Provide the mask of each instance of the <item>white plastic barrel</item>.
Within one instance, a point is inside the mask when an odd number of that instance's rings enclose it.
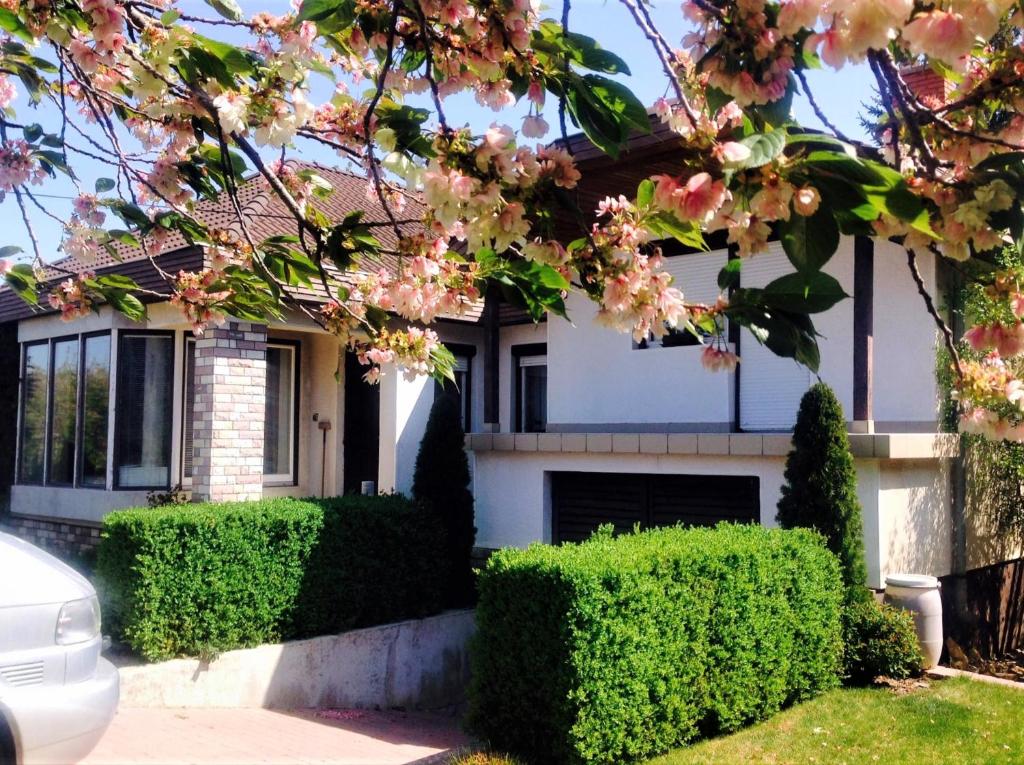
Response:
[[[937,665],[943,647],[942,606],[939,590],[940,584],[937,578],[932,576],[912,574],[894,574],[886,576],[885,602],[899,608],[908,610],[913,616],[918,638],[925,660],[925,669]]]

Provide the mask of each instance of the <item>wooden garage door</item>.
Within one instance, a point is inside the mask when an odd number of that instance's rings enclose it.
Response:
[[[759,478],[751,476],[721,476],[560,472],[552,474],[552,506],[553,538],[554,542],[583,541],[600,525],[612,523],[617,532],[629,532],[639,523],[642,528],[678,524],[709,526],[721,521],[744,522],[760,522]]]

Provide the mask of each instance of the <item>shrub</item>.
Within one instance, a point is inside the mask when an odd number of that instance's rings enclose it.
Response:
[[[793,448],[787,459],[782,495],[778,505],[777,521],[783,528],[812,527],[824,536],[830,549],[838,556],[849,600],[860,601],[867,597],[861,508],[856,493],[856,475],[842,408],[831,389],[822,382],[810,387],[802,398],[793,435]]]
[[[368,497],[350,495],[316,501],[324,509],[324,529],[309,561],[306,580],[298,601],[296,632],[302,635],[328,634],[350,628],[385,623],[437,613],[444,608],[444,589],[448,567],[444,554],[444,535],[436,518],[421,506],[400,495]]]
[[[920,674],[923,668],[923,657],[920,649],[913,619],[909,612],[872,600],[848,605],[844,610],[843,619],[844,647],[844,672],[850,683],[869,683],[879,676],[902,679]]]
[[[434,402],[416,460],[413,487],[414,496],[431,508],[440,520],[446,536],[446,556],[449,563],[449,572],[446,590],[446,603],[454,607],[472,604],[475,594],[475,585],[471,559],[476,530],[474,526],[473,497],[469,489],[470,477],[464,442],[465,438],[461,424],[461,413],[458,398],[450,394],[441,394]]]
[[[441,594],[440,530],[420,508],[400,497],[347,497],[327,500],[277,499],[243,503],[203,504],[117,511],[106,518],[98,554],[97,571],[105,621],[113,635],[153,661],[180,655],[202,656],[236,648],[427,614],[439,610]]]
[[[480,577],[469,714],[469,728],[491,746],[517,754],[531,762],[610,763],[633,761],[684,743],[698,735],[732,730],[837,684],[841,658],[840,604],[843,596],[836,560],[815,533],[723,524],[713,529],[658,529],[617,537],[601,532],[583,544],[502,550],[492,556]]]

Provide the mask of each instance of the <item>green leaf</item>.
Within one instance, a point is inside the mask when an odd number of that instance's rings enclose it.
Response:
[[[96,279],[97,283],[103,286],[118,289],[129,290],[138,289],[139,285],[131,278],[120,274],[105,274]]]
[[[644,219],[648,229],[659,238],[665,238],[672,237],[683,244],[698,250],[707,250],[708,248],[699,226],[696,221],[681,221],[672,214],[664,212],[660,212]]]
[[[1,29],[19,38],[28,43],[34,43],[34,37],[30,31],[17,15],[12,11],[5,8],[0,8],[0,29]]]
[[[583,78],[593,96],[611,112],[618,116],[627,125],[643,133],[650,133],[650,119],[642,102],[634,95],[630,89],[618,82],[598,75],[587,74]]]
[[[743,258],[735,258],[728,261],[724,267],[720,270],[717,280],[719,288],[724,291],[731,288],[739,285],[740,278],[743,262]]]
[[[811,274],[795,273],[788,274],[773,281],[764,288],[764,300],[766,304],[791,312],[812,314],[828,310],[841,300],[848,297],[839,282],[831,276],[820,271]]]
[[[38,305],[37,282],[33,268],[28,264],[17,264],[10,268],[5,275],[6,282],[24,301],[32,305]]]
[[[8,245],[6,246],[0,247],[0,258],[8,258],[23,252],[23,248],[19,246]]]
[[[785,149],[787,134],[780,129],[767,132],[754,134],[743,139],[739,142],[750,149],[750,156],[737,166],[741,168],[761,167],[773,161]]]
[[[818,272],[831,258],[838,248],[840,236],[839,228],[832,213],[826,205],[819,205],[818,209],[812,216],[808,217],[793,213],[788,221],[781,221],[779,225],[781,243],[791,263],[802,273]]]
[[[37,123],[26,125],[23,129],[23,135],[26,142],[31,143],[37,142],[43,136],[43,128]]]
[[[346,4],[346,0],[303,0],[298,16],[298,21],[319,21],[328,17],[337,12],[340,8]]]
[[[764,105],[753,107],[753,111],[758,115],[769,125],[777,127],[791,121],[792,104],[796,87],[796,79],[791,73],[788,78],[786,91],[780,99]]]
[[[642,209],[646,208],[652,203],[655,190],[655,184],[649,179],[644,179],[638,186],[636,201],[637,206]]]
[[[178,10],[168,10],[161,15],[160,20],[161,24],[168,26],[173,25],[182,15]]]
[[[613,74],[623,74],[630,75],[631,73],[625,61],[615,54],[602,48],[598,42],[592,38],[578,33],[571,32],[565,36],[570,59],[588,69]]]
[[[813,151],[804,160],[805,167],[814,172],[837,177],[847,182],[878,186],[890,186],[886,178],[875,168],[856,158],[843,153],[828,151]]]
[[[95,191],[98,193],[103,193],[111,190],[115,188],[115,181],[110,178],[103,177],[96,180],[95,185]]]
[[[221,16],[234,21],[240,21],[243,17],[243,12],[235,0],[205,0],[206,4],[218,12]]]
[[[116,310],[131,320],[136,321],[142,321],[146,316],[146,309],[137,296],[118,289],[100,289],[99,290],[109,304]]]

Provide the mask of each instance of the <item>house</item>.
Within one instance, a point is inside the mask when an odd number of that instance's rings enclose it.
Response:
[[[385,373],[377,387],[362,382],[362,369],[337,341],[298,312],[263,327],[234,320],[194,338],[179,312],[168,304],[151,304],[146,325],[135,325],[108,309],[68,325],[50,312],[35,312],[7,290],[0,293],[0,321],[15,327],[21,367],[0,369],[4,387],[20,389],[14,478],[8,523],[25,534],[80,546],[94,542],[98,522],[112,509],[145,504],[147,494],[180,485],[196,499],[227,500],[410,489],[415,458],[437,386],[432,380]],[[455,355],[473,476],[480,548],[582,539],[601,524],[711,523],[724,519],[772,524],[799,400],[816,376],[790,360],[774,357],[745,330],[730,328],[730,344],[743,360],[733,373],[709,373],[701,367],[699,343],[684,334],[641,343],[592,322],[595,307],[576,295],[568,303],[572,323],[554,319],[535,325],[522,311],[491,296],[477,309],[438,321],[437,332]],[[904,570],[935,575],[1019,565],[1020,550],[1005,548],[985,528],[962,527],[956,496],[956,436],[937,432],[936,332],[898,246],[846,237],[826,269],[853,296],[814,318],[823,347],[820,378],[834,388],[848,416],[864,519],[870,586],[882,587],[886,574]],[[622,160],[611,160],[577,135],[570,144],[585,177],[578,192],[581,209],[593,209],[598,199],[675,167],[676,139],[661,127],[634,140]],[[690,300],[715,301],[717,273],[730,256],[727,248],[695,253],[665,242],[666,262]],[[320,167],[335,190],[322,209],[334,217],[369,206],[368,219],[383,220],[383,213],[365,198],[365,179]],[[246,186],[245,213],[259,236],[275,233],[287,214],[253,182]],[[759,287],[792,270],[779,244],[743,263],[742,285]],[[94,266],[98,272],[126,272],[144,287],[160,277],[148,259],[129,252]],[[182,242],[155,259],[164,271],[201,268],[205,253]],[[934,295],[942,295],[946,273],[929,254],[918,261],[924,285]],[[200,203],[199,214],[226,228],[232,221],[215,203]],[[327,298],[314,288],[302,296],[312,306]]]

